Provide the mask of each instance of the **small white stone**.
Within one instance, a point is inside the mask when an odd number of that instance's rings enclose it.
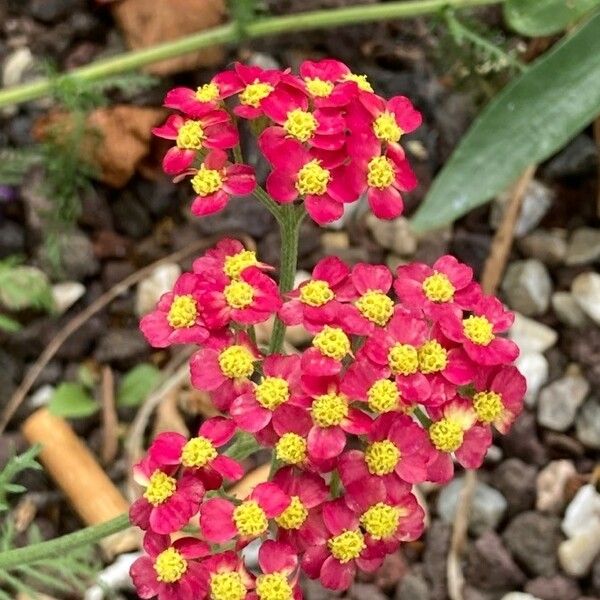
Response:
[[[563,542],[559,545],[558,552],[558,556],[561,567],[567,574],[576,577],[581,577],[587,574],[595,558],[600,552],[600,518],[588,524],[588,526],[574,537]]]
[[[107,597],[113,597],[113,593],[107,594],[109,592],[115,592],[121,590],[129,590],[133,589],[133,583],[129,573],[131,566],[136,559],[143,555],[140,552],[122,554],[118,557],[113,564],[109,565],[98,574],[96,579],[97,583],[88,589],[84,595],[84,600],[102,600]]]
[[[582,310],[592,319],[600,325],[600,274],[592,272],[587,272],[579,275],[572,281],[571,291],[575,300]]]
[[[381,220],[371,213],[367,217],[366,224],[377,243],[382,247],[390,250],[399,256],[411,256],[416,251],[417,245],[417,240],[416,236],[410,227],[409,221],[404,217],[400,217],[390,220]]]
[[[14,86],[22,82],[24,72],[28,69],[33,66],[34,62],[33,56],[30,49],[27,47],[22,47],[13,51],[4,61],[2,72],[2,82],[4,87]]]
[[[515,313],[515,320],[508,333],[509,338],[513,340],[519,347],[522,352],[537,352],[542,353],[554,346],[558,338],[557,332],[551,328],[539,322],[529,318],[519,313]]]
[[[525,403],[530,407],[535,406],[540,389],[545,384],[548,379],[549,371],[549,363],[543,354],[536,352],[522,352],[515,362],[516,365],[525,378],[527,383],[527,389],[525,397]]]
[[[565,376],[555,381],[543,389],[540,394],[538,404],[538,422],[543,426],[553,430],[563,432],[570,428],[574,423],[578,408],[582,405],[589,391],[590,386],[586,379],[578,374]]]
[[[553,293],[551,300],[552,307],[557,318],[564,324],[571,327],[582,328],[591,323],[589,318],[576,301],[573,295],[569,292],[563,291]]]
[[[68,310],[73,304],[85,294],[86,289],[84,285],[78,282],[72,281],[59,283],[52,286],[52,293],[55,309],[58,314],[62,314]]]
[[[546,312],[549,305],[552,292],[552,281],[545,265],[537,259],[527,259],[513,262],[509,265],[502,283],[502,291],[510,307],[528,316],[540,315]]]
[[[520,592],[511,592],[503,596],[501,600],[540,600],[539,598],[532,595],[528,593]]]
[[[580,488],[575,496],[568,506],[561,526],[563,531],[567,537],[572,538],[587,530],[591,523],[596,522],[600,523],[600,495],[593,484],[587,484]]]
[[[47,384],[37,389],[29,398],[28,404],[32,408],[39,408],[47,405],[50,401],[54,393],[55,389],[53,385]]]
[[[557,460],[551,462],[539,472],[536,481],[536,509],[543,512],[548,512],[554,514],[559,514],[564,507],[565,502],[564,493],[567,482],[570,478],[576,474],[576,470],[572,462],[568,460]]]
[[[175,263],[166,263],[155,268],[151,274],[145,279],[141,281],[137,288],[135,308],[137,316],[142,316],[153,310],[161,296],[172,289],[176,281],[181,274],[181,268]]]

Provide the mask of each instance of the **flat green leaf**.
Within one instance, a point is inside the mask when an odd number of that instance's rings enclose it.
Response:
[[[22,325],[17,321],[5,315],[0,314],[0,329],[9,333],[14,333],[19,331],[22,329]]]
[[[4,262],[0,266],[0,303],[10,310],[17,311],[27,308],[36,308],[50,311],[53,307],[53,298],[50,284],[44,272],[34,267],[28,266],[14,265]]]
[[[542,162],[561,148],[600,113],[600,12],[569,37],[564,39],[506,87],[484,110],[461,141],[448,162],[435,179],[423,203],[411,223],[416,231],[432,229],[450,223],[470,210],[488,201],[515,181],[529,165]]]
[[[239,431],[235,436],[231,444],[225,452],[226,455],[236,460],[242,460],[250,456],[262,448],[258,443],[255,437],[245,432]]]
[[[551,35],[562,31],[592,10],[600,6],[600,0],[507,0],[503,6],[505,20],[512,29],[521,34],[532,37]]]
[[[52,414],[63,417],[72,418],[82,418],[94,414],[99,408],[98,403],[93,399],[82,385],[78,383],[66,382],[59,385],[56,389],[49,403],[49,409]]]
[[[123,378],[119,386],[117,394],[117,405],[124,407],[135,407],[142,403],[145,399],[155,388],[160,378],[160,371],[155,367],[148,363],[142,363],[129,371]]]

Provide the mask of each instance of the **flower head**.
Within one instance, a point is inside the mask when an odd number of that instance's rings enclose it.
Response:
[[[204,587],[210,600],[246,600],[249,591],[255,587],[255,578],[246,570],[242,558],[233,551],[227,551],[215,554],[202,561],[202,574]]]

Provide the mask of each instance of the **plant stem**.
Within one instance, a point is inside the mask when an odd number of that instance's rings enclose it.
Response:
[[[52,79],[42,79],[30,83],[9,88],[0,92],[0,107],[29,101],[48,95],[61,79],[73,78],[77,80],[90,81],[133,70],[162,60],[179,56],[213,45],[238,42],[241,37],[250,38],[258,38],[272,35],[399,18],[407,18],[434,13],[445,8],[460,9],[500,3],[504,0],[407,0],[364,6],[355,6],[329,10],[310,11],[292,15],[265,18],[246,24],[231,23],[141,50],[131,51],[84,66]]]
[[[20,566],[34,563],[43,559],[55,557],[77,548],[95,543],[104,538],[130,527],[128,514],[122,514],[112,520],[71,533],[55,539],[0,553],[0,570],[5,570]]]

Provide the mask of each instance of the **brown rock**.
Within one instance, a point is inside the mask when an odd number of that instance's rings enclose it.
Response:
[[[528,582],[524,588],[526,592],[542,600],[577,600],[580,596],[581,591],[576,581],[560,575],[556,575],[552,577],[539,577]]]

